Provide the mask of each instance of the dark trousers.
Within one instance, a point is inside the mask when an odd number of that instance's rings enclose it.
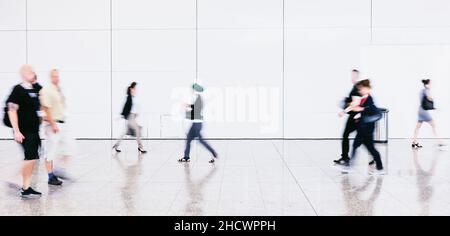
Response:
[[[201,136],[201,132],[203,125],[202,123],[193,123],[192,126],[187,135],[187,139],[185,151],[184,156],[185,158],[189,158],[190,156],[191,142],[196,138],[198,138],[199,142],[215,157],[217,157],[217,155],[214,149],[204,140],[202,134]]]
[[[376,164],[377,169],[383,169],[383,165],[381,159],[380,154],[376,149],[374,143],[373,135],[374,129],[375,127],[373,123],[369,124],[362,124],[358,126],[357,130],[357,134],[354,141],[353,146],[352,155],[351,159],[353,160],[355,158],[357,149],[362,145],[366,146],[369,152],[373,157]]]
[[[341,157],[347,159],[349,158],[350,142],[349,138],[350,134],[357,130],[357,125],[354,119],[354,115],[350,115],[346,123],[345,129],[342,138],[342,150]]]

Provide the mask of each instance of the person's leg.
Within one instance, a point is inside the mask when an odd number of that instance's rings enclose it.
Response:
[[[184,153],[184,158],[189,160],[190,156],[191,143],[196,136],[197,133],[196,128],[197,128],[195,123],[193,123],[187,135],[186,145]]]
[[[30,188],[31,182],[32,173],[36,162],[36,160],[25,160],[23,164],[22,171],[22,186],[23,190],[26,190]]]
[[[376,163],[376,167],[378,170],[382,170],[383,168],[383,166],[380,154],[376,149],[374,144],[373,133],[374,128],[369,128],[366,131],[365,135],[364,133],[364,141],[363,139],[364,144],[374,159],[375,163]]]
[[[60,129],[58,133],[54,133],[51,127],[49,126],[46,127],[46,144],[45,163],[48,175],[48,184],[53,185],[61,185],[62,183],[54,173],[54,161],[58,158],[61,153],[60,151],[61,149],[61,141],[63,129],[63,127],[60,123],[59,127]]]
[[[34,191],[31,187],[31,182],[33,170],[37,159],[39,159],[39,149],[41,144],[39,134],[35,133],[36,134],[24,134],[25,138],[22,143],[22,145],[24,152],[25,160],[23,164],[22,171],[22,188],[21,193],[22,197],[31,197],[40,196],[41,193]]]
[[[113,150],[114,148],[117,152],[121,152],[121,150],[119,148],[120,145],[123,140],[127,134],[128,133],[129,125],[129,121],[127,120],[125,125],[125,129],[123,133],[119,138],[115,144],[113,146]]]
[[[58,154],[59,143],[60,137],[59,139],[60,133],[54,133],[50,125],[46,125],[45,128],[46,139],[45,142],[46,146],[45,147],[45,164],[49,178],[50,179],[53,175],[53,162],[56,158]]]
[[[436,126],[436,123],[432,120],[428,122],[432,128],[433,133],[434,137],[438,140],[438,144],[441,145],[443,145],[443,143],[441,139],[439,138]]]
[[[364,133],[363,128],[359,128],[357,131],[357,134],[353,143],[351,155],[350,160],[353,161],[356,157],[357,149],[363,144],[364,136],[363,131]]]
[[[417,123],[414,133],[412,143],[413,141],[413,144],[419,143],[417,141],[419,132],[422,125],[422,122],[420,121],[418,122]]]
[[[204,140],[202,134],[201,136],[201,132],[198,136],[199,140],[200,143],[212,154],[214,158],[217,158],[217,154],[213,148]]]
[[[346,123],[346,124],[342,138],[342,150],[341,157],[343,158],[347,158],[349,157],[350,143],[349,138],[350,134],[356,130],[356,126],[352,117],[349,117]]]
[[[143,150],[143,146],[141,140],[141,131],[136,119],[136,116],[134,115],[132,115],[131,119],[130,117],[129,125],[132,130],[134,130],[136,136],[136,140],[138,145],[139,150]]]

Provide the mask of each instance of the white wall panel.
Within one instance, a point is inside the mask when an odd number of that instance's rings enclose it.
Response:
[[[26,26],[26,0],[0,0],[0,30],[25,30]]]
[[[182,28],[187,28],[191,29],[195,28],[196,13],[195,4],[195,0],[113,0],[113,29],[147,29],[151,28],[162,29],[173,28],[177,29]]]
[[[282,28],[282,14],[283,8],[282,1],[276,0],[198,0],[198,19],[200,28]]]
[[[377,28],[373,29],[373,44],[387,44],[404,45],[419,44],[423,45],[444,44],[450,44],[450,28]]]
[[[334,0],[285,0],[285,23],[287,28],[304,27],[370,27],[371,0],[342,0],[338,1]]]
[[[339,102],[348,94],[351,88],[350,77],[350,71],[354,68],[359,68],[361,59],[361,48],[370,42],[370,30],[340,29],[305,29],[303,30],[290,30],[286,31],[285,74],[285,136],[291,138],[299,137],[304,138],[335,138],[340,136],[343,120],[339,120],[337,116]]]
[[[181,71],[190,72],[195,71],[195,30],[155,30],[151,30],[137,31],[131,30],[129,31],[115,31],[113,34],[113,69],[116,71]]]
[[[248,31],[238,30],[205,30],[199,32],[199,72],[200,82],[204,83],[209,91],[204,94],[209,104],[205,111],[213,113],[209,118],[212,122],[208,122],[208,136],[217,137],[280,137],[282,133],[282,108],[282,30],[252,30]],[[249,102],[245,104],[239,103],[238,97],[233,96],[232,92],[239,92],[242,88],[244,96],[249,89],[256,91],[257,103]],[[270,93],[274,88],[280,94]],[[243,111],[239,109],[241,105],[247,108]],[[248,111],[247,116],[243,114]],[[264,92],[259,92],[261,88]],[[238,118],[243,115],[242,119]]]
[[[0,31],[0,72],[18,72],[21,65],[23,65],[26,61],[26,33],[23,31]]]
[[[110,0],[32,0],[28,2],[28,28],[31,30],[59,30],[82,29],[110,29]]]
[[[373,0],[373,26],[376,27],[450,27],[450,1],[446,0]]]
[[[33,31],[29,33],[29,44],[28,49],[29,59],[29,63],[33,65],[39,70],[45,71],[55,67],[68,71],[110,71],[110,32],[106,31]]]

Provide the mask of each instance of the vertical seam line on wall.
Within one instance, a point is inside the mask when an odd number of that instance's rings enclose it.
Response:
[[[112,105],[113,97],[113,0],[110,0],[110,47],[110,136],[112,141],[113,135],[113,103]]]
[[[370,3],[370,44],[373,44],[373,0],[371,0]]]
[[[28,63],[28,0],[26,0],[25,3],[25,61],[27,65]]]
[[[282,134],[283,140],[285,137],[285,0],[283,0],[282,3]]]
[[[198,80],[198,0],[195,0],[195,81],[197,84]]]

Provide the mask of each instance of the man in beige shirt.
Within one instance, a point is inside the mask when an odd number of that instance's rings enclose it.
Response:
[[[45,121],[46,145],[45,151],[46,165],[49,176],[49,184],[58,185],[63,184],[53,172],[53,163],[56,158],[61,157],[65,158],[71,155],[71,138],[68,136],[65,113],[65,99],[62,93],[59,85],[60,83],[59,70],[53,69],[50,73],[51,83],[40,91],[40,100],[42,108],[46,115]]]

